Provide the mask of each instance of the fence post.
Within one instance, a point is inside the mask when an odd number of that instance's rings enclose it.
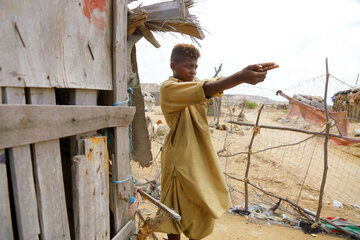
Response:
[[[253,129],[253,132],[252,136],[248,149],[247,160],[247,164],[244,181],[245,185],[245,211],[248,211],[248,198],[249,200],[248,191],[248,177],[249,173],[251,156],[252,152],[251,151],[253,143],[255,136],[259,133],[260,129],[258,126],[259,121],[262,109],[263,109],[264,105],[264,103],[260,108],[258,113],[256,123]]]
[[[324,144],[324,167],[322,181],[320,189],[320,193],[319,198],[317,211],[316,215],[315,222],[319,222],[322,205],[324,190],[326,182],[327,173],[328,169],[328,141],[329,137],[330,125],[328,113],[327,102],[328,83],[329,79],[328,64],[328,60],[326,57],[326,81],[325,85],[324,102],[324,110],[326,118],[326,134]]]

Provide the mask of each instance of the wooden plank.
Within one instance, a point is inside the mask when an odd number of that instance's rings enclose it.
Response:
[[[0,65],[2,69],[0,73],[0,86],[17,87],[50,87],[99,89],[112,90],[111,49],[111,0],[96,0],[88,1],[34,0],[30,2],[25,0],[1,1],[1,10],[0,14],[1,20],[0,30],[2,37]]]
[[[135,108],[126,107],[94,106],[82,106],[48,105],[44,106],[28,105],[10,105],[4,104],[0,106],[0,149],[15,146],[64,137],[78,134],[94,130],[117,126],[127,126],[131,121],[135,112]]]
[[[30,147],[29,145],[24,145],[9,149],[9,160],[15,206],[16,217],[18,234],[20,239],[37,239],[40,232],[38,213],[38,209],[35,190],[33,171]],[[4,93],[4,99],[7,104],[25,104],[25,93],[23,88],[5,88]]]
[[[2,148],[2,150],[0,150],[0,236],[1,236],[5,239],[13,239],[12,221],[11,216],[8,187],[7,173],[6,164],[5,152]]]
[[[13,239],[12,221],[11,216],[8,187],[7,175],[7,171],[5,161],[5,154],[4,150],[0,150],[0,235],[4,240],[8,240]]]
[[[0,236],[3,236],[5,240],[12,239],[13,239],[12,221],[11,216],[10,204],[9,199],[8,183],[7,176],[7,175],[5,149],[0,149]],[[3,90],[0,86],[0,105],[3,102],[2,91]]]
[[[77,89],[76,89],[72,91],[70,95],[70,103],[73,105],[97,105],[97,90],[96,90]]]
[[[78,89],[70,90],[70,105],[97,105],[97,99],[98,91],[96,90]],[[74,135],[69,137],[70,143],[70,155],[68,159],[64,159],[63,164],[63,169],[73,169],[73,161],[72,160],[74,156],[78,154],[78,140],[84,137],[91,137],[96,135],[97,131],[93,131],[82,133],[78,135]],[[71,233],[71,237],[75,239],[75,218],[79,216],[74,216],[74,207],[73,209],[74,203],[74,197],[72,192],[73,188],[65,188],[66,197],[66,201],[68,208],[68,213]],[[73,186],[73,182],[72,171],[64,171],[64,182],[65,186]]]
[[[148,12],[148,21],[165,21],[171,19],[185,19],[187,13],[188,14],[189,14],[184,4],[177,1],[168,1],[164,2],[161,2],[145,6],[140,7]]]
[[[92,90],[76,89],[72,91],[71,90],[70,99],[70,104],[73,105],[97,105],[97,90]],[[96,130],[94,131],[87,132],[76,136],[71,136],[70,141],[70,146],[71,158],[78,154],[78,150],[77,148],[78,144],[78,140],[82,137],[86,136],[90,137],[95,135],[96,134]]]
[[[124,101],[127,97],[127,15],[127,1],[113,1],[113,75],[114,97],[114,101],[117,102]],[[112,179],[117,181],[129,178],[131,174],[131,169],[129,157],[129,127],[118,128],[118,126],[115,130],[115,158],[112,167]],[[128,208],[129,204],[128,200],[132,193],[132,185],[131,181],[127,181],[120,184],[112,184],[112,211],[114,215],[114,229],[117,233],[128,221]]]
[[[86,235],[86,229],[88,226],[89,219],[87,218],[91,208],[94,206],[84,204],[87,203],[89,189],[86,184],[89,180],[87,179],[88,175],[86,174],[88,171],[86,168],[87,160],[85,155],[75,155],[73,158],[73,162],[71,167],[72,171],[72,195],[74,219],[75,237],[76,240],[81,239],[85,239]]]
[[[29,145],[24,146],[16,147],[9,149],[9,157],[10,167],[12,179],[12,184],[14,195],[15,204],[16,212],[16,216],[18,231],[20,239],[38,239],[40,232],[38,213],[38,208],[35,190],[33,170],[32,162],[31,157],[31,153]]]
[[[83,240],[92,239],[110,239],[109,193],[109,160],[106,137],[93,137],[80,140],[81,150],[85,150],[75,157],[74,158],[72,169],[74,205],[73,203],[75,222],[75,239]]]
[[[151,202],[155,205],[162,211],[168,215],[176,221],[179,222],[181,221],[181,216],[173,210],[168,207],[150,195],[141,190],[138,190],[138,191],[141,195],[141,196],[145,198]]]
[[[130,220],[112,239],[113,240],[123,240],[127,239],[134,233],[135,229],[135,224],[134,220]]]
[[[41,239],[70,239],[69,225],[68,221],[62,172],[60,148],[59,139],[34,144],[33,149],[35,179],[37,187],[37,197],[39,209],[39,213],[41,232]],[[55,94],[54,89],[39,89],[31,88],[30,91],[32,104],[55,104]]]
[[[97,99],[98,91],[96,90],[78,89],[74,89],[70,91],[70,105],[97,105]],[[78,135],[70,136],[70,158],[64,161],[63,162],[63,169],[73,169],[73,161],[71,161],[75,155],[79,154],[78,149],[78,142],[81,138],[86,137],[92,137],[96,135],[97,131],[89,131],[91,132],[82,133]],[[68,215],[70,219],[71,228],[71,237],[75,239],[78,234],[76,233],[75,218],[78,218],[77,213],[74,212],[74,197],[72,192],[73,188],[69,189],[71,190],[65,188],[66,192],[66,198],[68,209]],[[65,186],[73,186],[74,184],[73,179],[73,175],[72,171],[64,171],[64,182]]]

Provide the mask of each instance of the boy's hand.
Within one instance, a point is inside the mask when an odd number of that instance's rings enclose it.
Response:
[[[280,66],[274,63],[270,62],[271,63],[266,63],[251,65],[248,66],[242,70],[231,75],[227,77],[220,78],[219,80],[204,83],[203,87],[204,91],[206,97],[211,97],[215,94],[225,90],[236,86],[242,83],[246,83],[254,85],[260,82],[264,81],[267,71],[276,68]]]
[[[245,68],[236,74],[241,78],[243,82],[254,85],[260,82],[264,81],[265,78],[268,70],[274,69],[279,67],[280,66],[274,63],[270,62],[268,63],[264,63],[260,64],[250,65]]]
[[[271,70],[275,68],[277,68],[280,66],[272,62],[268,62],[268,63],[257,64],[256,66],[257,66],[258,71],[262,72],[265,71]]]

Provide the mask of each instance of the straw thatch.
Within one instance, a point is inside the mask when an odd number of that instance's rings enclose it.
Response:
[[[135,9],[129,10],[128,25],[128,35],[139,32],[150,42],[156,47],[160,47],[160,44],[156,40],[150,31],[163,32],[175,32],[190,36],[192,38],[204,39],[204,35],[203,31],[196,17],[196,16],[190,14],[188,9],[192,7],[196,2],[193,0],[187,0],[185,1],[170,1],[158,3],[146,6],[139,6]]]

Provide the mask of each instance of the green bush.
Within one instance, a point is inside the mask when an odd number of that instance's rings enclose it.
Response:
[[[259,106],[258,105],[258,104],[254,102],[250,102],[246,101],[245,103],[245,107],[249,109],[254,109]]]

